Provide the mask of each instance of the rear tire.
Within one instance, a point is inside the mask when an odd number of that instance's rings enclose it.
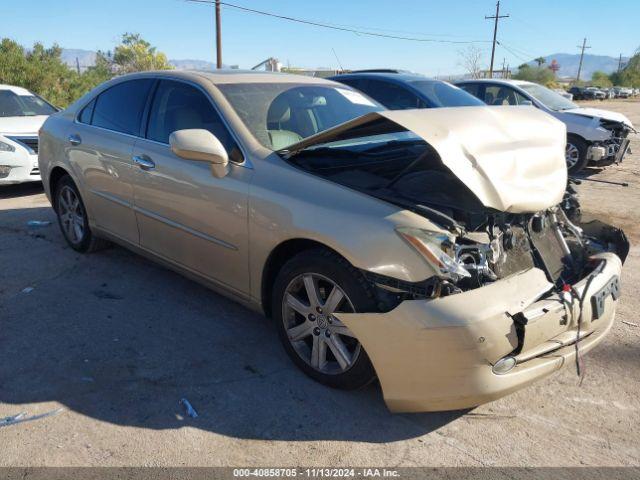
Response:
[[[315,249],[300,253],[288,261],[279,272],[274,285],[272,297],[273,318],[285,350],[296,365],[311,378],[327,386],[347,390],[361,388],[375,379],[375,371],[365,350],[353,335],[332,313],[376,311],[376,304],[371,290],[361,273],[340,256],[328,250]]]
[[[565,153],[565,159],[567,164],[568,172],[571,174],[575,174],[584,169],[589,162],[587,158],[588,145],[582,138],[572,135],[568,135]]]
[[[54,202],[54,206],[57,216],[59,225],[62,233],[69,246],[75,250],[82,253],[89,253],[99,250],[108,246],[109,242],[96,236],[91,230],[89,225],[87,213],[79,191],[71,177],[68,174],[61,177],[55,185]]]

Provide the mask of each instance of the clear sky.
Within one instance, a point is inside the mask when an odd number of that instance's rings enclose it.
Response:
[[[66,48],[111,50],[123,32],[137,32],[172,59],[197,59],[215,61],[213,6],[175,0],[2,0],[2,24],[0,36],[13,38],[27,47],[39,40],[48,46],[55,42]],[[304,67],[337,67],[336,53],[345,68],[389,67],[401,68],[431,75],[459,73],[463,71],[459,52],[468,45],[431,42],[419,42],[370,37],[298,24],[223,7],[223,62],[249,68],[269,57],[276,57],[285,65]],[[509,65],[516,66],[536,56],[558,53],[575,53],[584,36],[592,47],[587,53],[615,56],[632,54],[640,44],[640,0],[618,0],[614,2],[587,0],[502,0],[500,13],[511,14],[510,18],[501,20],[498,37],[511,51],[497,45],[496,64],[501,65],[504,57]],[[483,18],[495,12],[495,0],[228,0],[235,4],[279,14],[388,34],[455,41],[491,41],[493,22]],[[483,51],[485,64],[489,62],[490,43],[475,43]]]

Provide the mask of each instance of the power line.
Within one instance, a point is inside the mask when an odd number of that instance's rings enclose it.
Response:
[[[527,51],[526,51],[520,47],[517,47],[517,46],[510,43],[509,46],[512,50],[515,50],[518,54],[523,55],[532,59],[536,56],[535,55]],[[498,40],[498,44],[504,45],[499,41]]]
[[[529,61],[530,59],[524,57],[512,49],[514,47],[509,47],[506,45],[501,41],[497,41],[497,44],[504,48],[506,50],[514,56],[525,63]]]
[[[493,16],[485,16],[485,19],[494,19],[495,21],[494,26],[493,41],[491,58],[489,76],[491,79],[493,75],[493,70],[495,51],[498,24],[499,18],[509,18],[509,14],[500,16],[499,12],[500,6],[500,1],[498,0],[496,6],[496,14]]]
[[[460,40],[452,40],[428,38],[423,38],[395,35],[379,33],[375,32],[344,27],[315,21],[292,17],[254,9],[221,1],[219,3],[223,6],[243,11],[279,19],[313,26],[362,35],[383,38],[420,42],[456,44],[490,43],[485,40],[470,40],[466,41]],[[211,4],[215,4],[215,0],[185,0],[190,3]]]

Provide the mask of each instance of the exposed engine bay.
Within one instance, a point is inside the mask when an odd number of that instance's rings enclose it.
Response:
[[[313,147],[298,153],[288,160],[298,167],[332,181],[400,206],[423,216],[442,227],[448,234],[437,234],[416,229],[399,229],[398,233],[433,265],[438,274],[415,284],[401,281],[364,271],[367,278],[379,288],[380,307],[386,311],[406,299],[436,298],[478,288],[505,277],[536,267],[544,271],[549,281],[559,289],[585,277],[595,266],[589,259],[592,254],[613,250],[624,261],[629,247],[623,232],[597,221],[583,224],[575,191],[569,187],[561,204],[540,212],[516,214],[501,212],[484,206],[479,200],[440,160],[439,154],[424,141],[408,132],[389,141],[352,143],[342,145]]]
[[[616,163],[621,163],[629,147],[630,142],[628,137],[631,132],[636,132],[631,127],[622,122],[605,119],[600,119],[600,123],[601,127],[611,132],[611,138],[603,142],[596,142],[592,145],[602,147],[604,151],[602,159],[596,162],[597,165],[604,166]]]

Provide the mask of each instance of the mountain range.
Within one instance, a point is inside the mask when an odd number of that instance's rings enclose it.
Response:
[[[590,79],[592,75],[595,71],[602,71],[608,74],[617,70],[619,59],[610,56],[586,54],[585,53],[581,73],[581,79],[586,80]],[[554,58],[560,67],[557,73],[557,77],[568,77],[575,78],[578,70],[580,58],[580,54],[555,53],[555,54],[545,56],[545,65],[550,65]],[[630,59],[627,57],[622,57],[623,64]],[[532,60],[528,64],[533,66],[538,64]]]
[[[617,70],[618,66],[618,59],[610,56],[586,54],[584,56],[581,77],[583,79],[590,79],[594,71],[602,71],[606,73],[611,73]],[[580,54],[555,53],[544,57],[548,66],[555,59],[560,68],[557,73],[558,77],[575,77],[577,73],[580,58]],[[96,56],[96,51],[78,49],[63,49],[61,57],[64,62],[71,68],[77,68],[77,62],[82,70],[94,65]],[[168,61],[177,69],[184,70],[188,69],[203,70],[211,70],[215,69],[215,64],[208,61],[193,59],[172,59]],[[628,61],[628,57],[622,57],[622,63]],[[532,60],[527,64],[536,65],[536,61]]]
[[[62,49],[61,58],[63,62],[67,64],[71,68],[77,68],[79,66],[82,71],[89,67],[94,66],[97,52],[89,50],[77,49]],[[215,70],[215,63],[206,61],[194,59],[177,59],[175,60],[169,60],[169,63],[179,70]]]

